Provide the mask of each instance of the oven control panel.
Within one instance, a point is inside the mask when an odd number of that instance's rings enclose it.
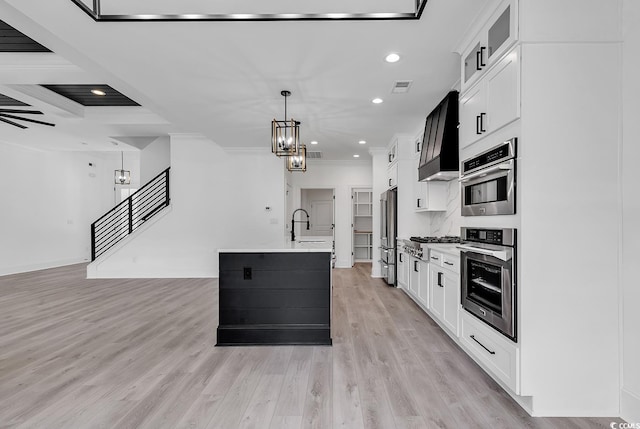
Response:
[[[469,241],[504,246],[515,246],[515,229],[495,229],[473,228],[461,228],[462,238],[465,241]]]

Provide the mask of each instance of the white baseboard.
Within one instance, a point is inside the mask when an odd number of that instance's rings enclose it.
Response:
[[[23,273],[71,265],[89,262],[88,258],[77,257],[79,258],[73,258],[51,261],[36,263],[28,264],[17,266],[0,268],[0,276]]]
[[[623,388],[621,391],[621,398],[620,417],[629,423],[640,423],[640,395],[635,394]]]

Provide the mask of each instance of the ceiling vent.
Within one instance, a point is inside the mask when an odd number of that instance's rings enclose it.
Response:
[[[307,151],[306,154],[306,158],[309,159],[321,159],[322,157],[322,152],[318,151]]]
[[[408,92],[411,85],[413,81],[411,80],[405,80],[403,81],[398,81],[394,82],[394,87],[393,85],[392,93],[404,93]]]

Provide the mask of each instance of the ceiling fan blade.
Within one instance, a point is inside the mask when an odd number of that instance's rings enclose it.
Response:
[[[0,117],[10,118],[13,119],[35,123],[43,125],[51,126],[55,126],[55,124],[26,118],[24,118],[17,116],[6,114],[4,112],[0,112]]]
[[[30,114],[44,114],[40,111],[34,110],[29,110],[9,109],[4,109],[0,108],[0,113],[11,113]]]
[[[19,128],[24,129],[29,128],[27,127],[9,120],[5,119],[2,117],[0,117],[0,121],[10,124]]]

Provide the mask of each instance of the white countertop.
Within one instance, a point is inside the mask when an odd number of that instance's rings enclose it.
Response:
[[[218,250],[219,253],[276,253],[285,252],[289,253],[306,252],[332,252],[333,244],[333,238],[330,236],[304,236],[296,238],[293,242],[289,239],[284,239],[282,243],[259,244],[254,246],[244,246],[236,248],[227,248]]]

